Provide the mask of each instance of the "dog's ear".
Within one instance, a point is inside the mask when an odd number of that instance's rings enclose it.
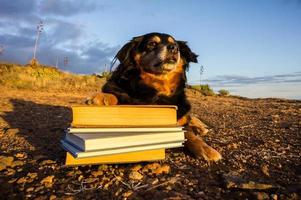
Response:
[[[185,59],[187,63],[192,62],[197,63],[198,61],[197,59],[198,55],[197,55],[193,52],[191,50],[187,44],[187,42],[183,41],[177,41],[179,48],[181,56],[181,57],[185,58]]]
[[[123,46],[118,52],[115,57],[119,60],[119,62],[124,64],[127,65],[130,61],[131,63],[131,52],[133,48],[137,47],[140,43],[142,39],[142,36],[138,36],[140,37],[135,37],[130,41]]]

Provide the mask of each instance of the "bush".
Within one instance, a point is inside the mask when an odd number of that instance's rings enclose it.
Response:
[[[206,85],[195,85],[190,87],[194,89],[195,89],[201,92],[203,95],[208,96],[214,96],[215,94],[213,90],[212,90],[208,84],[204,84]]]
[[[112,73],[110,72],[103,72],[99,75],[97,75],[101,78],[105,78],[107,80],[111,77]]]
[[[219,96],[229,96],[230,92],[228,90],[222,89],[218,91]]]

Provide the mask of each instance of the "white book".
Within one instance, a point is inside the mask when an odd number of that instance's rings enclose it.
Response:
[[[183,129],[184,128],[180,126],[176,126],[174,127],[133,127],[129,127],[117,128],[119,127],[111,128],[106,127],[100,128],[69,128],[66,130],[70,133],[99,133],[104,132],[108,133],[113,132],[117,132],[121,133],[126,132],[136,133],[143,132],[171,132],[182,131]]]
[[[75,134],[71,133],[66,133],[65,140],[75,146],[79,149],[83,151],[106,150],[104,149],[119,148],[133,146],[144,145],[148,145],[160,143],[180,142],[184,142],[184,132],[182,131],[180,132],[158,132],[134,133],[79,133]]]
[[[80,150],[71,144],[65,141],[66,140],[61,140],[62,147],[67,151],[72,154],[75,158],[84,158],[97,156],[108,155],[124,153],[140,151],[146,150],[150,150],[166,148],[170,148],[181,147],[183,146],[182,142],[165,143],[159,144],[147,145],[139,146],[135,146],[122,148],[110,149],[98,151],[87,151],[85,152]]]

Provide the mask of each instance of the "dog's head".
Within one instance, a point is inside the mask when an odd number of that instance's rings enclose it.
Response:
[[[189,62],[197,62],[197,55],[191,51],[186,42],[182,41],[177,41],[171,36],[167,34],[159,33],[151,33],[141,36],[135,37],[129,42],[122,47],[117,54],[116,57],[122,65],[128,66],[133,65],[138,67],[142,70],[149,73],[156,74],[165,74],[172,71],[177,69],[180,66],[184,66],[185,69],[187,69]]]

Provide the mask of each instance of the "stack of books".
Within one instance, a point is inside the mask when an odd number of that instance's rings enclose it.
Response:
[[[161,160],[165,158],[165,149],[179,147],[183,146],[184,138],[184,134],[183,127],[177,126],[176,106],[150,105],[119,105],[117,106],[72,106],[72,112],[73,120],[70,128],[66,132],[65,136],[61,141],[62,146],[67,152],[66,161],[66,165],[98,164],[109,163],[123,163],[147,161]]]

